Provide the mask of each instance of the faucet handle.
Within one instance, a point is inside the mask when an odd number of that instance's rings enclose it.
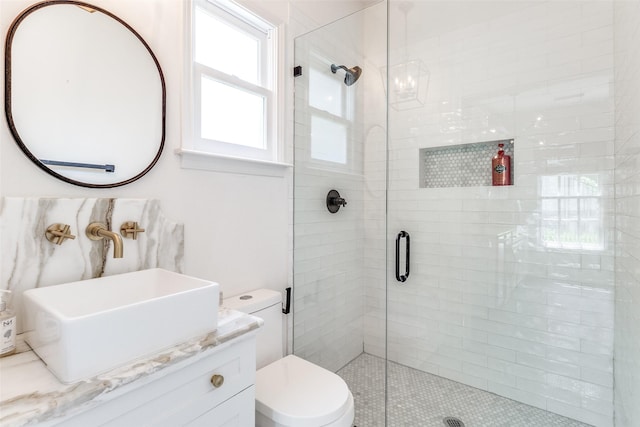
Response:
[[[340,207],[345,207],[347,204],[346,200],[340,196],[339,192],[333,189],[327,194],[326,201],[326,205],[330,213],[335,213],[339,211]]]
[[[70,225],[58,223],[56,223],[49,226],[45,232],[45,237],[51,242],[55,244],[60,245],[67,239],[75,239],[76,236],[70,233]]]
[[[144,228],[138,228],[138,223],[134,221],[127,221],[121,225],[120,230],[122,236],[126,238],[131,238],[136,240],[138,233],[146,232]]]

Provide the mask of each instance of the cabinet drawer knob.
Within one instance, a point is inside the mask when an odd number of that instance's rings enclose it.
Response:
[[[216,388],[218,388],[222,386],[224,382],[224,378],[223,376],[218,374],[214,374],[211,378],[211,384]]]

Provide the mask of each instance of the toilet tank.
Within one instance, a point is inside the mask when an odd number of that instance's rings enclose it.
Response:
[[[257,339],[257,356],[256,360],[257,364],[257,370],[283,357],[282,320],[282,313],[281,304],[282,296],[280,292],[275,291],[268,289],[259,289],[248,292],[235,296],[223,299],[223,307],[230,309],[239,311],[259,317],[264,320],[264,325],[258,330]]]

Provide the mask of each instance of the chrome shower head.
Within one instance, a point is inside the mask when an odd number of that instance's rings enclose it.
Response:
[[[343,69],[346,73],[345,77],[344,82],[347,86],[353,85],[359,78],[362,73],[362,69],[358,66],[355,66],[351,68],[348,68],[343,65],[332,64],[331,69],[332,73],[336,73],[338,69]]]

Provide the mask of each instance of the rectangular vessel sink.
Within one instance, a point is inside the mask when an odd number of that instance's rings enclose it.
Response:
[[[146,270],[28,290],[23,293],[25,314],[25,339],[61,382],[69,383],[89,378],[132,361],[213,331],[217,326],[219,302],[219,287],[217,283],[191,277],[161,269]]]

